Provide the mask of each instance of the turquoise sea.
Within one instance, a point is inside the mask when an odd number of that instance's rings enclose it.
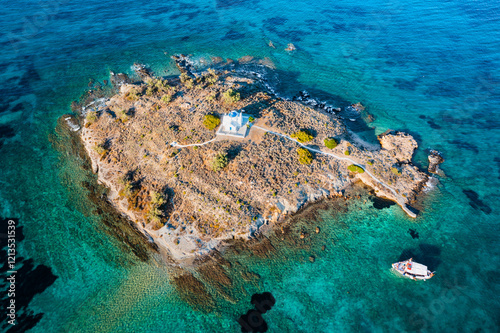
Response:
[[[76,0],[0,1],[2,12],[0,19],[0,216],[19,218],[17,245],[18,273],[17,282],[18,326],[9,326],[3,313],[0,331],[11,332],[240,332],[238,318],[252,308],[250,301],[254,293],[271,292],[277,303],[263,316],[271,332],[499,332],[500,328],[500,148],[500,3],[496,1],[392,0],[338,1],[258,0],[80,1]],[[153,257],[144,260],[144,250],[123,241],[113,227],[114,217],[97,206],[88,186],[89,172],[82,168],[83,161],[61,148],[66,139],[55,131],[58,117],[71,111],[69,105],[88,89],[89,82],[104,82],[110,71],[130,73],[133,62],[147,63],[157,74],[174,76],[177,72],[169,56],[175,53],[191,54],[198,60],[215,56],[236,59],[246,55],[270,58],[278,70],[283,94],[293,94],[305,88],[313,95],[338,103],[363,103],[376,120],[358,131],[368,141],[388,129],[409,131],[419,142],[414,164],[426,169],[428,149],[438,149],[447,160],[441,166],[446,176],[422,200],[418,219],[408,218],[397,205],[375,209],[372,196],[361,190],[361,199],[330,203],[303,217],[292,229],[308,230],[315,236],[294,247],[291,242],[270,239],[274,250],[264,255],[232,251],[224,255],[230,264],[223,269],[233,282],[223,288],[205,279],[206,298],[199,297],[200,305],[195,307],[173,278],[180,269],[156,263]],[[433,279],[422,283],[400,278],[390,271],[390,264],[412,254],[438,273]],[[6,266],[2,267],[0,297],[4,311],[6,303]],[[298,50],[289,54],[283,49],[292,42]],[[414,229],[420,236],[413,239],[408,229]],[[322,231],[316,235],[313,230],[317,225]],[[314,264],[307,258],[314,254]],[[276,48],[267,45],[270,39]]]

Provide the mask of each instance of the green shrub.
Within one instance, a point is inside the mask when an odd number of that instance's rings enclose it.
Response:
[[[93,150],[97,152],[99,155],[104,156],[108,151],[108,150],[103,143],[99,144],[96,144],[93,148]]]
[[[373,160],[372,162],[371,160],[366,163],[369,165],[373,165]]]
[[[125,177],[120,178],[118,182],[123,186],[123,188],[119,193],[120,196],[124,196],[128,198],[130,198],[133,194],[134,190],[134,186],[127,176],[123,176]]]
[[[313,136],[306,130],[302,130],[292,134],[291,137],[296,139],[300,142],[303,143],[311,141],[313,138]]]
[[[86,119],[87,123],[92,124],[96,122],[98,118],[97,113],[98,112],[92,111],[88,111],[86,115]]]
[[[164,195],[160,193],[154,191],[150,193],[151,202],[151,206],[154,207],[159,207],[166,203],[166,199]]]
[[[223,101],[228,104],[232,104],[238,102],[240,99],[240,93],[231,89],[229,89],[223,93],[222,96]]]
[[[148,82],[149,85],[159,90],[170,90],[171,88],[169,85],[167,80],[163,80],[160,78],[156,79],[154,79]]]
[[[251,123],[255,121],[255,118],[251,116],[249,118],[249,122]]]
[[[171,102],[172,98],[173,97],[169,94],[165,94],[167,95],[163,95],[161,99],[161,102],[165,104],[167,104]]]
[[[134,89],[131,89],[127,94],[126,92],[125,98],[130,101],[134,101],[138,100],[141,94],[135,87]]]
[[[117,116],[121,121],[122,122],[124,123],[129,120],[130,117],[129,116],[125,110],[122,109],[117,112]]]
[[[227,154],[222,152],[219,152],[214,158],[212,162],[212,169],[217,172],[218,171],[222,170],[225,166],[226,167],[229,162]]]
[[[161,218],[163,215],[162,210],[157,207],[151,207],[147,215],[148,220],[153,223],[157,224],[161,222]]]
[[[400,170],[398,168],[394,167],[392,167],[391,170],[392,173],[399,176],[400,175],[402,174]]]
[[[181,83],[185,83],[186,81],[191,79],[187,73],[183,72],[182,74],[181,72],[180,79]]]
[[[187,89],[192,89],[194,86],[194,81],[191,79],[189,79],[185,81],[184,84]]]
[[[312,163],[313,159],[313,157],[310,151],[304,148],[298,148],[297,151],[299,162],[302,164],[308,165]]]
[[[216,83],[219,78],[214,69],[209,68],[208,71],[208,75],[205,77],[207,82],[212,85]]]
[[[354,173],[364,173],[364,169],[359,166],[353,164],[348,166],[348,170]]]
[[[153,87],[148,87],[146,90],[146,95],[148,96],[152,96],[154,94],[155,90]]]
[[[216,128],[220,123],[220,118],[214,115],[206,115],[204,120],[203,123],[206,128],[210,130],[212,130]]]
[[[325,146],[330,149],[334,149],[338,144],[338,141],[334,138],[326,138],[324,141]]]
[[[347,156],[351,155],[350,154],[349,150],[347,150],[343,153]]]

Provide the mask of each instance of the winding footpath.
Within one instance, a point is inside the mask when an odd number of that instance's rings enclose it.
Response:
[[[173,147],[182,148],[193,146],[200,146],[205,145],[209,143],[213,142],[217,139],[215,138],[214,138],[210,140],[202,143],[192,144],[184,145],[180,145],[176,142],[173,142],[169,144]]]
[[[326,155],[334,158],[340,160],[348,161],[357,166],[363,169],[366,174],[368,175],[380,185],[386,188],[391,191],[396,199],[396,201],[401,208],[412,218],[416,218],[416,213],[410,210],[407,206],[404,198],[400,195],[391,187],[380,180],[370,172],[362,165],[348,157],[337,156],[337,155],[312,148],[307,146],[295,139],[289,136],[276,132],[270,130],[256,125],[253,125],[252,127],[272,134],[280,136],[296,143],[302,147],[312,152]],[[180,145],[174,141],[170,144],[172,147],[183,148],[193,146],[200,146],[208,144],[215,141],[217,139],[215,138],[202,143],[196,144]]]
[[[285,138],[291,141],[295,142],[302,147],[310,151],[317,153],[322,154],[333,157],[339,160],[343,160],[348,161],[361,168],[374,180],[379,184],[391,191],[396,198],[397,202],[406,213],[411,217],[416,218],[416,214],[412,211],[406,206],[405,199],[400,195],[391,187],[384,183],[376,177],[370,172],[362,165],[355,161],[347,157],[338,156],[332,153],[325,152],[317,149],[312,148],[307,146],[295,139],[289,136],[269,130],[265,128],[258,126],[254,125],[253,127]]]

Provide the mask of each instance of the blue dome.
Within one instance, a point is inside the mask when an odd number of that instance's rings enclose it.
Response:
[[[232,111],[229,113],[229,117],[237,117],[238,113],[236,111]]]

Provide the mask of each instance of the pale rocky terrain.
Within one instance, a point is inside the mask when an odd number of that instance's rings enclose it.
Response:
[[[246,75],[219,67],[216,72],[186,73],[182,80],[171,78],[160,81],[145,69],[138,69],[143,80],[133,84],[123,80],[118,93],[110,98],[104,98],[83,108],[80,135],[99,180],[110,189],[109,199],[117,209],[127,215],[147,237],[168,255],[178,260],[197,257],[208,253],[223,240],[234,238],[251,238],[263,224],[273,225],[310,203],[326,197],[342,195],[342,190],[358,179],[374,189],[376,194],[397,202],[409,215],[414,216],[407,206],[429,178],[410,162],[417,143],[409,134],[389,132],[379,136],[381,147],[376,150],[364,148],[355,144],[343,121],[338,115],[315,109],[301,102],[278,98],[255,76]],[[218,137],[216,141],[201,145],[215,136],[216,129],[207,129],[203,124],[206,114],[221,116],[229,111],[242,109],[256,119],[245,139]],[[308,165],[299,163],[297,153],[298,143],[273,132],[287,136],[304,129],[313,134],[313,140],[304,144],[313,149],[314,160]],[[221,152],[227,155],[229,162],[220,172],[212,170],[212,159]],[[232,103],[224,101],[223,94],[230,88],[240,93],[241,99]],[[340,143],[333,149],[325,148],[324,138],[334,137]],[[365,173],[353,173],[346,168],[354,162],[365,169]],[[155,193],[163,197],[164,202],[155,206],[150,197]],[[172,141],[182,145],[196,144],[200,145],[181,148],[171,146]],[[171,95],[171,101],[161,100],[165,95]],[[151,212],[155,207],[158,213],[151,219]],[[88,116],[88,112],[95,112],[94,118]]]

